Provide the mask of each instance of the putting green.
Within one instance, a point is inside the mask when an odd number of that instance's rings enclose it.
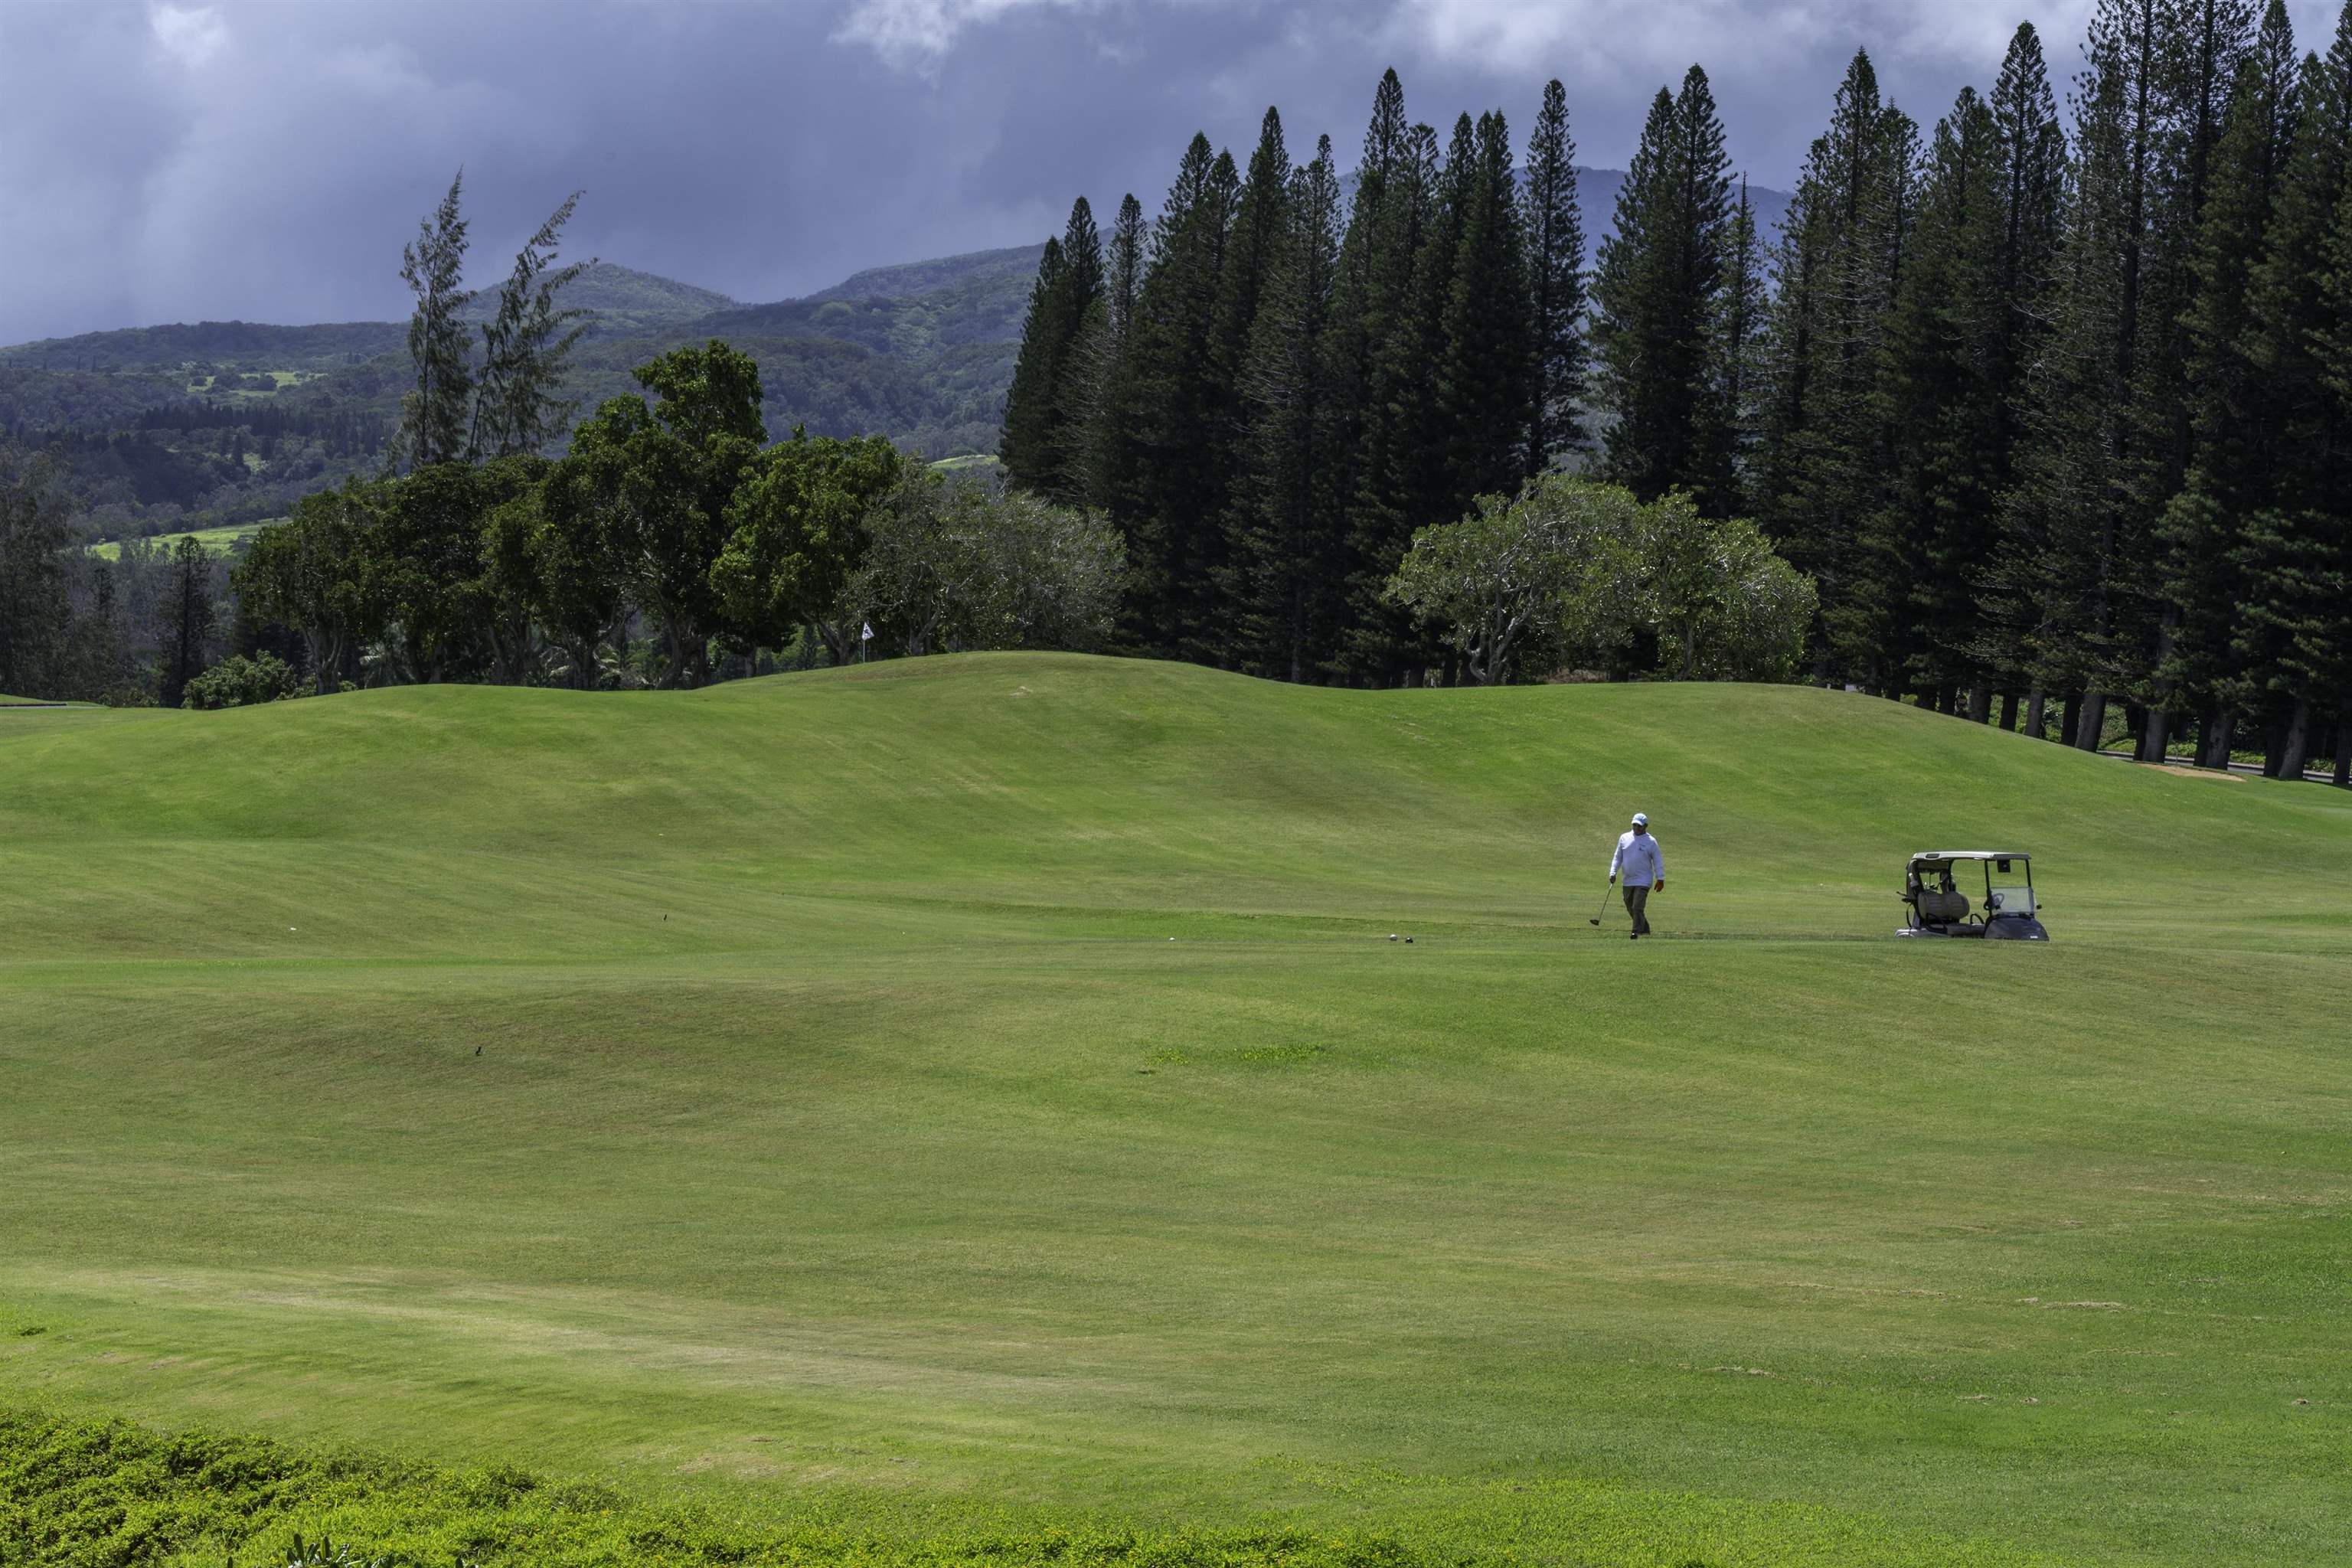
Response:
[[[1048,655],[896,662],[670,695],[414,688],[210,713],[70,711],[0,722],[0,1396],[468,1463],[499,1460],[897,1539],[999,1529],[1280,1522],[1530,1561],[2308,1563],[2350,1558],[2352,1255],[2352,796],[2323,786],[2143,770],[1858,696],[1786,688],[1630,685],[1385,694],[1292,689],[1181,667]],[[1894,942],[1906,851],[1995,841],[2032,850],[2051,945]],[[1651,813],[1669,864],[1651,943],[1589,927],[1612,837],[1634,807]]]

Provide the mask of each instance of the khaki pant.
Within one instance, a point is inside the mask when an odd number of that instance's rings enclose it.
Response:
[[[1622,889],[1624,904],[1633,923],[1634,935],[1650,934],[1650,927],[1645,915],[1646,900],[1651,889],[1648,884],[1637,885],[1626,884]]]

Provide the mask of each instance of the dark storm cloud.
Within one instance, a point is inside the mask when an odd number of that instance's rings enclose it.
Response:
[[[1278,5],[1243,0],[778,0],[774,2],[216,0],[212,5],[0,0],[0,342],[156,321],[383,319],[405,313],[396,251],[460,163],[486,274],[565,192],[586,189],[569,247],[760,300],[807,291],[864,266],[1030,240],[1056,228],[1076,192],[1108,210],[1129,188],[1154,211],[1181,144],[1196,127],[1244,156],[1266,103],[1281,105],[1295,154],[1326,131],[1350,163],[1379,69],[1397,65],[1414,116],[1444,125],[1458,111],[1500,105],[1522,129],[1547,76],[1567,80],[1582,162],[1622,166],[1650,94],[1696,58],[1709,68],[1739,159],[1763,184],[1788,184],[1853,47],[1868,43],[1894,95],[1930,121],[1963,81],[1988,82],[2015,19],[1957,0],[1895,7],[1842,0],[1657,0],[1638,6],[1571,0],[1395,0]],[[2038,9],[2054,75],[2075,68],[2084,1]],[[2308,37],[2324,26],[2320,5],[2294,7]]]

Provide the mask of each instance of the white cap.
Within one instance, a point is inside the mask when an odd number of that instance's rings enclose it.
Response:
[[[1645,814],[1638,812],[1633,815],[1632,820],[1633,826],[1647,826],[1648,819]]]

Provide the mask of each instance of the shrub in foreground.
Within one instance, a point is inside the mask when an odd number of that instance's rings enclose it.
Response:
[[[0,1407],[0,1563],[40,1563],[51,1568],[163,1568],[175,1564],[274,1568],[289,1563],[407,1568],[693,1568],[712,1564],[840,1565],[844,1568],[1006,1568],[1045,1563],[1073,1568],[1435,1568],[1425,1557],[1385,1538],[1326,1538],[1290,1532],[1038,1532],[930,1542],[886,1540],[799,1524],[763,1525],[690,1507],[640,1503],[602,1486],[561,1482],[509,1468],[464,1472],[367,1454],[316,1450],[260,1436],[196,1432],[162,1435],[125,1421],[77,1418],[33,1409]]]
[[[181,706],[188,709],[215,710],[265,703],[295,695],[298,682],[294,670],[276,656],[264,650],[254,657],[233,656],[191,679],[184,688]]]

